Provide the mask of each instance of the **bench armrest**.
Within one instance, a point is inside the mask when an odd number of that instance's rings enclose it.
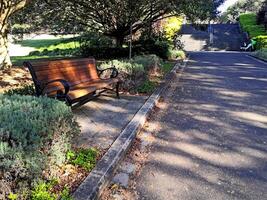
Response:
[[[110,79],[111,78],[116,78],[117,77],[119,73],[117,69],[114,67],[109,67],[111,68],[107,68],[102,70],[103,69],[98,69],[99,73],[99,77],[100,76],[106,71],[111,71]]]
[[[49,84],[57,82],[61,83],[64,88],[64,93],[60,90],[57,91],[57,95],[64,95],[64,96],[68,94],[66,93],[68,93],[70,89],[70,85],[69,84],[66,80],[60,79],[57,79],[50,81],[42,85],[41,94],[43,93],[43,92]]]

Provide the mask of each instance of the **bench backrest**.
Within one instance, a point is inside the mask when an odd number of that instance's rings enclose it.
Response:
[[[98,73],[97,71],[95,59],[91,58],[85,58],[81,59],[61,60],[52,61],[36,62],[33,63],[25,62],[25,65],[28,67],[31,74],[34,82],[36,86],[47,83],[49,81],[59,79],[63,79],[67,81],[71,86],[86,82],[93,80],[99,79]],[[54,83],[48,86],[52,90],[62,86],[58,83]]]

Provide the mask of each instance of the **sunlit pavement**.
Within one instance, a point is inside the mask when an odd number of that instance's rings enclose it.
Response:
[[[142,170],[140,176],[136,178],[139,199],[168,200],[172,199],[183,200],[196,199],[200,200],[233,199],[243,199],[260,200],[267,199],[267,65],[250,58],[245,54],[235,53],[227,53],[204,52],[200,53],[191,53],[191,59],[180,82],[174,83],[175,87],[174,92],[169,93],[170,97],[165,99],[165,109],[160,111],[161,118],[157,122],[161,128],[154,134],[157,136],[147,163]]]

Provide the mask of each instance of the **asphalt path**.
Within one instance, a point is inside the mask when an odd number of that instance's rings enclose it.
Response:
[[[267,64],[253,59],[242,53],[226,52],[196,52],[191,54],[189,63],[180,81],[176,83],[174,89],[165,100],[166,108],[160,111],[161,116],[158,120],[160,127],[156,134],[156,140],[153,145],[149,158],[140,175],[136,177],[138,198],[156,200],[218,200],[245,199],[258,200],[267,200]]]

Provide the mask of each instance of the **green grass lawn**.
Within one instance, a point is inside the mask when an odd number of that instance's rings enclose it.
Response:
[[[24,40],[21,42],[17,44],[19,44],[24,47],[32,47],[36,49],[36,51],[27,56],[15,56],[11,57],[11,60],[13,64],[17,66],[21,66],[24,61],[40,60],[44,59],[47,60],[52,60],[67,57],[72,57],[68,54],[70,54],[79,48],[79,42],[77,38],[58,38],[56,39],[30,39]],[[64,51],[66,51],[67,55],[64,54]]]
[[[12,60],[13,65],[18,66],[22,66],[24,61],[35,61],[39,60],[37,61],[46,60],[53,60],[65,58],[68,56],[58,56],[54,55],[56,56],[15,56],[11,57],[11,62]],[[69,58],[73,58],[71,57],[69,56]]]
[[[40,39],[24,40],[21,42],[17,44],[20,44],[21,46],[28,47],[32,47],[39,51],[43,51],[45,49],[49,50],[60,49],[66,49],[75,48],[79,47],[79,43],[77,39],[73,38],[60,38],[56,39]]]

